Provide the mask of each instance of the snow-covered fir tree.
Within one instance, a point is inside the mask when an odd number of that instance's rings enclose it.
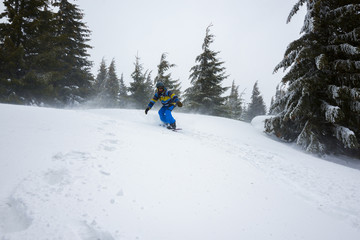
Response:
[[[197,65],[193,66],[190,71],[191,86],[185,90],[185,106],[191,111],[192,111],[204,114],[222,116],[226,115],[226,109],[225,105],[226,101],[226,97],[223,97],[224,92],[229,88],[226,87],[222,87],[222,82],[228,77],[225,73],[225,67],[221,66],[225,63],[218,60],[217,55],[220,53],[210,50],[210,45],[214,40],[214,35],[210,33],[211,25],[206,28],[206,33],[202,47],[203,52],[199,55],[196,58]]]
[[[167,89],[170,90],[179,96],[180,94],[180,84],[179,80],[173,80],[171,77],[171,73],[165,73],[168,71],[172,68],[177,66],[174,64],[170,64],[168,60],[166,59],[167,55],[167,53],[163,53],[161,56],[160,62],[158,66],[157,65],[158,69],[157,75],[154,80],[155,86],[157,82],[163,82]]]
[[[264,102],[263,98],[259,90],[258,85],[258,81],[256,81],[253,87],[252,95],[251,98],[251,102],[250,102],[246,111],[245,118],[245,120],[250,122],[254,117],[261,115],[265,115],[266,113],[266,106]]]
[[[360,156],[359,144],[360,138],[360,52],[360,4],[358,0],[330,0],[326,1],[316,0],[299,0],[290,13],[288,20],[297,12],[300,6],[306,4],[307,12],[302,30],[302,36],[288,46],[283,60],[276,66],[275,71],[281,68],[285,70],[291,68],[281,81],[288,86],[285,96],[275,104],[285,109],[276,116],[266,121],[266,131],[288,141],[294,141],[308,151],[322,154],[328,152],[346,152]]]
[[[226,104],[227,111],[228,113],[227,117],[238,120],[240,120],[242,119],[243,109],[243,102],[242,95],[244,94],[239,94],[239,86],[237,86],[235,85],[235,81],[233,81],[232,84],[230,92],[230,94],[227,99]]]
[[[143,67],[141,63],[140,65],[140,58],[136,55],[136,60],[134,64],[135,66],[134,72],[131,75],[133,82],[130,82],[129,92],[130,92],[129,100],[131,105],[136,108],[143,108],[147,105],[154,93],[151,78],[151,72],[145,71],[147,72],[143,73]]]

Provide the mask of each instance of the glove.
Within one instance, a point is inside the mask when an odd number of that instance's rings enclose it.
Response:
[[[145,110],[145,114],[147,114],[150,109],[150,107],[147,107]]]
[[[176,103],[178,107],[182,107],[184,105],[179,101]]]

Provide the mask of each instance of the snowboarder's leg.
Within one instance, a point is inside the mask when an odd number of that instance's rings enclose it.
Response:
[[[175,122],[175,120],[172,115],[170,110],[166,110],[165,114],[166,116],[166,122],[170,124],[171,124]]]
[[[167,123],[166,120],[166,115],[165,114],[166,108],[164,105],[158,112],[160,119],[160,120],[166,124]]]
[[[174,122],[176,122],[172,115],[171,111],[174,109],[174,106],[171,106],[167,108],[165,112],[166,120],[166,121],[170,126],[170,127],[174,129],[176,128],[176,123]]]

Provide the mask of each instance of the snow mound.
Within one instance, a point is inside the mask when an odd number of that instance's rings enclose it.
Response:
[[[254,128],[260,131],[264,131],[265,130],[264,123],[265,125],[265,120],[271,118],[271,116],[267,115],[260,115],[262,116],[257,116],[252,119],[251,124]]]

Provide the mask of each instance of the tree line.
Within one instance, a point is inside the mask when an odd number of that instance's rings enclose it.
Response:
[[[116,73],[115,59],[107,67],[105,60],[101,62],[97,76],[93,76],[90,72],[92,64],[88,59],[89,55],[87,52],[91,47],[88,43],[90,39],[90,31],[82,21],[83,17],[82,11],[77,5],[64,0],[4,0],[5,11],[0,14],[1,21],[0,26],[0,102],[9,103],[55,106],[60,107],[85,103],[100,107],[124,107],[143,108],[152,96],[156,82],[161,81],[169,88],[181,97],[180,80],[174,80],[171,76],[171,68],[177,66],[168,62],[166,53],[162,53],[155,78],[151,77],[151,71],[143,69],[139,56],[136,57],[129,87],[125,86],[123,74],[119,79]],[[202,47],[203,51],[196,59],[197,64],[191,70],[191,87],[183,92],[185,108],[189,111],[212,115],[251,120],[249,116],[265,114],[265,105],[262,101],[264,111],[257,113],[249,105],[249,115],[245,108],[245,104],[238,91],[238,87],[233,83],[229,96],[223,96],[229,87],[222,87],[223,80],[227,78],[223,64],[217,57],[218,52],[211,51],[210,46],[214,39],[209,26],[206,30],[204,42]]]
[[[176,65],[168,62],[166,52],[161,55],[155,78],[151,78],[152,72],[144,69],[139,56],[135,57],[134,68],[129,86],[124,85],[124,76],[117,77],[114,59],[108,67],[104,59],[101,63],[96,78],[90,72],[91,64],[87,50],[92,47],[88,45],[90,31],[82,21],[83,13],[77,6],[65,0],[4,0],[5,10],[0,15],[0,102],[9,103],[61,106],[89,103],[102,107],[121,107],[144,108],[153,94],[155,82],[162,81],[180,96],[187,111],[242,120],[250,121],[254,116],[266,114],[266,108],[256,81],[251,96],[251,102],[246,106],[238,87],[233,81],[232,86],[223,86],[224,80],[228,78],[224,64],[218,57],[219,52],[210,49],[215,37],[210,32],[211,25],[206,30],[201,52],[195,59],[195,64],[190,70],[190,87],[182,91],[180,80],[171,78],[171,69]],[[302,5],[306,5],[307,11],[300,38],[290,43],[285,52],[283,60],[275,67],[274,72],[282,69],[287,72],[276,89],[269,111],[271,115],[265,122],[266,132],[288,142],[294,142],[309,152],[321,154],[330,153],[342,153],[360,157],[360,4],[354,0],[298,0],[289,14],[288,23]]]
[[[251,99],[251,103],[246,107],[245,103],[242,97],[243,93],[239,93],[239,89],[234,80],[231,87],[222,87],[223,80],[227,78],[225,71],[224,62],[220,62],[216,55],[220,52],[210,51],[210,44],[214,39],[214,35],[210,34],[210,25],[206,30],[202,53],[196,57],[196,65],[190,69],[191,86],[184,91],[181,91],[181,83],[179,79],[173,79],[171,75],[171,68],[177,66],[167,60],[168,53],[163,53],[157,66],[157,72],[154,78],[151,77],[151,71],[144,69],[140,61],[140,57],[137,55],[134,63],[134,70],[131,74],[130,87],[125,87],[123,75],[119,78],[116,77],[114,65],[116,60],[112,60],[108,68],[104,59],[101,62],[94,85],[95,98],[91,102],[92,106],[101,107],[125,107],[142,109],[147,105],[154,93],[154,87],[158,81],[163,82],[167,88],[171,90],[179,96],[184,103],[184,111],[203,114],[226,117],[239,120],[251,121],[254,116],[266,114],[266,107],[258,87],[258,82],[255,83]],[[224,96],[226,91],[230,89],[229,96]]]

